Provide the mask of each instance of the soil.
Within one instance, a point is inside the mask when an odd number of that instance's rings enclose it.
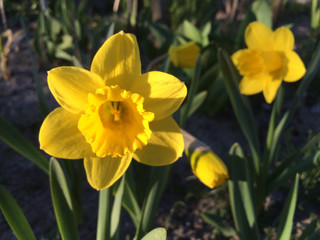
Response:
[[[221,212],[230,222],[230,210],[227,204],[228,200],[228,195],[225,187],[221,187],[214,190],[209,189],[203,185],[193,176],[187,159],[183,157],[173,165],[173,171],[170,179],[170,183],[161,201],[159,210],[157,215],[156,226],[168,226],[168,239],[189,239],[194,240],[199,239],[228,239],[221,237],[214,237],[215,228],[205,223],[199,213],[217,212],[225,209],[225,213]],[[35,234],[37,239],[57,239],[57,226],[51,201],[48,177],[42,170],[14,151],[4,143],[0,141],[0,183],[12,193],[25,214]],[[32,67],[29,54],[31,43],[29,36],[24,36],[10,51],[8,65],[10,75],[7,80],[0,73],[0,115],[13,125],[31,142],[38,148],[38,132],[43,118],[40,112],[32,72]],[[235,119],[229,104],[225,111],[212,118],[203,113],[198,112],[188,120],[186,130],[209,145],[226,162],[228,151],[234,142],[239,142],[247,153],[248,149],[245,139]],[[95,239],[98,198],[98,192],[92,189],[84,179],[83,208],[83,222],[79,227],[81,239]],[[308,95],[303,106],[297,114],[293,122],[292,133],[301,132],[305,135],[311,130],[319,129],[315,120],[320,118],[320,104],[315,95]],[[256,96],[255,110],[257,121],[262,130],[261,137],[265,132],[271,108],[268,104],[264,103],[261,96]],[[46,80],[46,73],[51,67],[40,65],[37,61],[37,70],[52,110],[57,104],[48,90]],[[14,235],[0,212],[0,239],[7,240],[15,239]],[[269,197],[268,208],[277,207],[285,200],[285,193],[280,191]],[[134,228],[127,214],[123,213],[122,234],[133,234]],[[305,226],[310,219],[309,214],[302,214],[295,224],[297,234],[300,226]],[[319,210],[313,210],[317,214],[319,220]]]

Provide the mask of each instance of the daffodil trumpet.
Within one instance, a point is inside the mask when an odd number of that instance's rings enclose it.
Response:
[[[51,92],[61,106],[50,113],[43,122],[39,135],[40,148],[54,157],[69,159],[84,159],[84,165],[88,180],[92,187],[98,190],[105,189],[109,187],[122,176],[129,166],[133,158],[141,163],[153,166],[161,166],[173,163],[181,156],[184,148],[183,138],[178,126],[171,116],[179,107],[185,98],[187,91],[185,85],[180,80],[169,74],[157,71],[141,74],[141,66],[139,50],[135,36],[121,31],[108,39],[97,52],[93,59],[90,71],[77,67],[58,67],[48,71],[48,85]]]

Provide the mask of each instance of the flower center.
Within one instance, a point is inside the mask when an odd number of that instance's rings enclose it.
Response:
[[[263,59],[259,56],[259,52],[256,50],[249,49],[245,51],[239,57],[239,63],[238,68],[241,75],[246,76],[250,76],[261,73],[263,70]]]
[[[266,72],[270,72],[271,73],[279,70],[282,69],[283,63],[283,57],[280,52],[274,51],[264,51],[266,52],[261,52],[260,55],[262,57],[263,61],[263,65]]]
[[[238,67],[240,74],[244,76],[251,76],[259,74],[263,72],[272,73],[270,74],[276,73],[283,68],[283,59],[284,59],[280,52],[274,51],[260,51],[251,49],[247,49],[249,50],[244,51],[242,55],[238,58],[239,63],[237,67]]]
[[[85,112],[80,118],[78,124],[79,129],[85,137],[88,143],[90,143],[93,152],[99,157],[104,157],[110,154],[112,157],[123,156],[128,153],[133,153],[135,150],[140,149],[146,145],[151,136],[151,131],[148,123],[154,119],[154,114],[151,112],[146,112],[143,107],[144,98],[139,95],[122,89],[118,86],[111,86],[98,89],[95,94],[88,94],[88,104],[86,105]]]

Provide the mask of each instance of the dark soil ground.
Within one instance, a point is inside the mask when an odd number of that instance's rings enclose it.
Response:
[[[160,204],[157,219],[156,226],[168,226],[168,239],[200,239],[227,239],[213,235],[217,231],[202,220],[200,213],[213,211],[221,215],[231,222],[227,190],[223,187],[213,190],[208,189],[193,176],[187,158],[182,158],[174,164],[169,186],[166,191]],[[28,219],[37,239],[56,239],[57,233],[57,228],[50,195],[48,176],[32,163],[11,149],[4,143],[0,141],[0,183],[12,193]],[[0,73],[0,115],[12,124],[29,140],[37,147],[39,146],[37,137],[39,128],[43,119],[39,109],[32,72],[30,57],[28,52],[32,42],[25,36],[11,48],[8,64],[10,75],[6,80]],[[208,144],[226,162],[228,151],[234,142],[240,142],[245,151],[248,150],[245,139],[240,130],[229,105],[227,105],[225,110],[213,118],[209,118],[206,114],[199,112],[189,119],[186,129],[192,134]],[[291,130],[293,141],[302,135],[307,136],[309,131],[319,129],[320,105],[317,94],[311,94],[306,96],[305,102],[293,121],[293,126]],[[81,239],[95,239],[98,198],[98,192],[92,189],[84,179],[83,208],[83,222],[79,227]],[[303,198],[299,203],[304,209],[297,212],[294,232],[299,235],[303,226],[310,222],[310,213],[315,213],[319,220],[319,209]],[[261,96],[255,96],[254,99],[258,102],[255,106],[256,119],[261,129],[261,137],[265,132],[271,107],[263,102]],[[284,188],[271,195],[267,203],[268,208],[276,212],[281,209],[288,189]],[[46,71],[51,68],[38,65],[38,72],[52,109],[57,106],[46,85]],[[14,235],[7,224],[2,214],[0,212],[0,239],[7,240],[15,239]],[[133,226],[127,214],[123,214],[122,232],[133,235],[134,231]],[[307,204],[311,210],[305,210]]]

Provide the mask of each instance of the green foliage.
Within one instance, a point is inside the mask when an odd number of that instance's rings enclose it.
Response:
[[[50,185],[52,200],[54,208],[57,221],[61,235],[63,240],[74,239],[79,239],[79,235],[77,225],[74,209],[73,203],[68,185],[63,171],[59,163],[55,158],[50,158],[50,172],[49,176],[50,180]]]
[[[16,237],[20,240],[27,239],[34,240],[36,239],[28,222],[21,209],[18,204],[8,190],[6,190],[1,184],[0,187],[0,208],[6,220],[10,226]]]

